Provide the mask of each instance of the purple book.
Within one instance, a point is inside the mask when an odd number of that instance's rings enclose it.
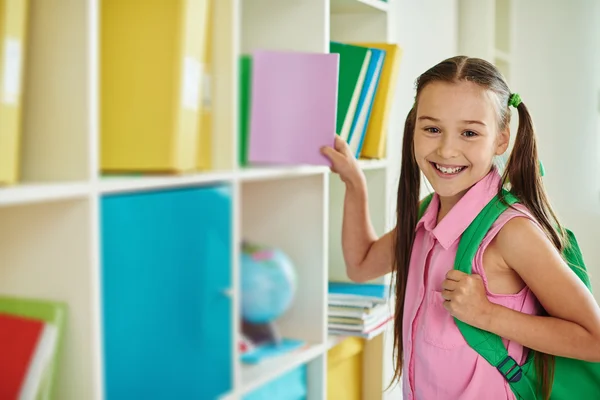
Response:
[[[305,164],[330,166],[330,161],[319,152],[322,146],[333,146],[336,126],[338,72],[339,54],[281,51],[255,51],[252,56],[252,90],[250,131],[248,161],[253,164],[282,165],[298,165]]]

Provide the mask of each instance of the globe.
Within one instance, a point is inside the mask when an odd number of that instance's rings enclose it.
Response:
[[[293,301],[296,291],[296,273],[292,262],[286,254],[277,248],[244,242],[241,251],[241,310],[242,318],[251,324],[260,324],[271,323],[285,313]]]

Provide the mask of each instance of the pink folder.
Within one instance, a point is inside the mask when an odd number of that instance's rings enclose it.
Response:
[[[319,152],[322,146],[333,146],[336,126],[338,72],[339,54],[281,51],[268,51],[263,50],[252,53],[252,87],[250,132],[248,160],[253,164],[288,165],[298,165],[305,164],[330,166],[330,161]]]

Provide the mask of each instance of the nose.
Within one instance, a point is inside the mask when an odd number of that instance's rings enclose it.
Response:
[[[457,156],[459,152],[458,148],[458,144],[455,138],[451,135],[446,134],[442,134],[440,139],[438,143],[437,154],[440,157],[444,159],[449,159],[453,158]]]

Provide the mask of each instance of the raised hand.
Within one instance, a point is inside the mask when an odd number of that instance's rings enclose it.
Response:
[[[337,134],[335,137],[334,148],[326,146],[321,149],[322,153],[330,159],[332,163],[331,169],[333,173],[337,173],[345,184],[354,186],[364,184],[365,178],[363,173],[359,166],[358,162],[350,150],[348,144]]]

